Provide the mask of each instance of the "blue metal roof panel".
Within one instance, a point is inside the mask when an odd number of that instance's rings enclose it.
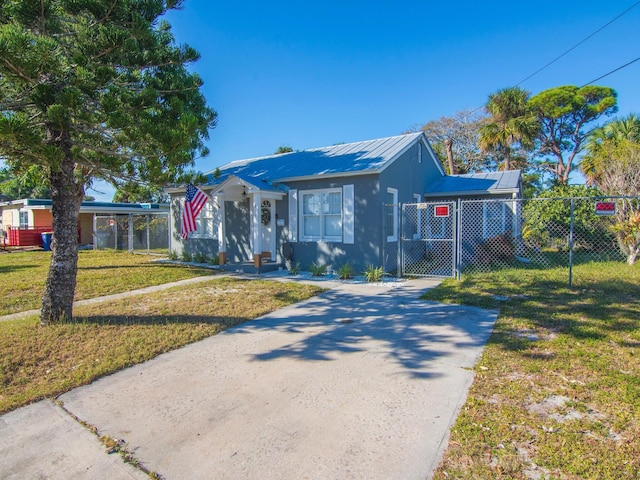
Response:
[[[242,178],[275,182],[287,179],[320,175],[339,175],[343,174],[379,172],[387,163],[392,161],[422,135],[422,132],[411,134],[353,143],[316,148],[297,152],[233,161],[219,168],[221,175],[216,181],[213,177],[214,170],[206,173],[210,179],[210,184],[218,183],[230,175],[235,175]]]
[[[520,170],[512,170],[504,172],[489,172],[446,176],[442,178],[432,186],[426,194],[428,196],[469,193],[470,194],[481,192],[491,193],[508,192],[518,192],[520,184]]]

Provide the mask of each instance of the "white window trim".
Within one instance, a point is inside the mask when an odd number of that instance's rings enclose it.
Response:
[[[442,239],[447,238],[446,232],[447,230],[447,218],[443,217],[435,217],[432,210],[430,210],[430,217],[427,222],[428,236],[429,239]]]
[[[196,218],[196,223],[197,229],[189,234],[189,238],[200,239],[215,239],[217,231],[216,220],[216,215],[215,208],[211,199],[209,199],[203,206],[203,207]],[[207,233],[207,229],[202,228],[205,222],[210,222],[210,227],[209,229],[210,233]],[[184,206],[184,199],[182,204]]]
[[[387,237],[387,242],[397,242],[398,238],[398,189],[390,187],[387,188],[387,193],[393,196],[392,204],[393,212],[393,235]]]
[[[483,202],[483,239],[494,237],[502,234],[506,232],[506,202]],[[488,205],[499,205],[501,214],[501,231],[497,232],[489,229],[488,226]]]
[[[341,196],[341,200],[340,205],[342,205],[344,195],[343,194],[342,188],[328,188],[325,189],[299,190],[298,194],[299,228],[300,228],[299,237],[299,241],[312,241],[343,242],[343,235],[335,236],[328,236],[324,234],[324,223],[323,219],[324,215],[321,210],[319,215],[320,219],[320,230],[321,232],[319,236],[304,235],[305,216],[304,211],[304,199],[305,195],[320,195],[332,193],[339,193]],[[341,206],[340,213],[340,230],[343,231],[344,221],[344,212]],[[338,214],[330,214],[334,216]]]
[[[18,213],[18,222],[19,228],[29,228],[31,220],[31,215],[29,211],[30,210],[20,210]],[[22,221],[25,216],[26,218],[26,223]]]

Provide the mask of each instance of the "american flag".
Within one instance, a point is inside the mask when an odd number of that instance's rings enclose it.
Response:
[[[183,239],[187,239],[189,234],[197,229],[196,218],[208,199],[208,196],[200,189],[192,184],[187,185],[185,201],[183,210],[182,221],[181,236]]]

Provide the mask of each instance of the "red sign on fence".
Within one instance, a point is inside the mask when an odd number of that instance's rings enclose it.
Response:
[[[616,204],[613,202],[596,202],[595,207],[595,215],[615,215],[616,209]]]
[[[438,218],[449,217],[450,215],[450,210],[449,205],[438,205],[434,206],[434,217]]]

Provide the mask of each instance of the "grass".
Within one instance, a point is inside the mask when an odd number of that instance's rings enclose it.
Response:
[[[605,479],[640,478],[640,307],[640,268],[612,262],[579,265],[574,270],[574,289],[567,288],[566,269],[534,270],[510,270],[465,276],[461,283],[449,280],[425,295],[425,299],[464,304],[499,310],[500,314],[492,335],[475,370],[476,376],[467,400],[452,430],[449,447],[434,477],[439,480],[454,478],[530,479]]]
[[[207,269],[166,264],[155,262],[157,258],[144,255],[136,255],[108,250],[106,251],[80,251],[78,261],[77,287],[75,293],[75,300],[92,298],[170,282],[203,275],[211,275],[213,270]],[[0,285],[0,316],[22,311],[40,308],[51,256],[51,252],[33,251],[31,252],[17,252],[0,255],[0,274],[2,278]]]
[[[308,298],[319,292],[318,288],[304,284],[246,280],[221,277],[196,285],[171,289],[152,294],[140,295],[107,303],[88,305],[73,309],[76,316],[74,323],[41,327],[37,318],[0,322],[0,414],[45,397],[54,397],[75,387],[89,383],[97,378],[215,334],[232,326],[250,320],[291,303]],[[123,278],[120,270],[114,270],[114,276]]]

